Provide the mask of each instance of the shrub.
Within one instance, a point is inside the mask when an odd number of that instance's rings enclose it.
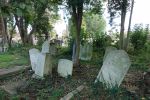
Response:
[[[145,28],[145,30],[141,24],[138,25],[135,25],[134,28],[133,32],[131,32],[131,42],[133,45],[134,49],[138,49],[136,50],[143,48],[145,44],[147,39],[148,29],[149,28]]]

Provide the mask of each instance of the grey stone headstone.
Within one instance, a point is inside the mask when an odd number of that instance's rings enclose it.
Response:
[[[50,52],[49,47],[50,49],[50,45],[49,41],[45,41],[42,46],[42,50],[41,53],[49,53]]]
[[[106,47],[105,54],[103,58],[103,62],[104,61],[109,52],[116,50],[117,50],[117,48],[110,46],[108,47]]]
[[[116,86],[118,86],[119,87],[125,76],[131,64],[130,60],[127,53],[123,50],[114,50],[110,52],[109,52],[106,57],[104,61],[101,69],[95,81],[95,82],[99,81],[104,83],[108,86],[106,87],[111,87],[109,88]]]
[[[92,56],[92,54],[93,48],[91,44],[85,43],[87,44],[81,45],[80,44],[80,49],[79,58],[82,60],[86,60],[84,61],[91,60]]]
[[[59,75],[66,78],[68,75],[72,75],[73,66],[73,62],[69,60],[65,59],[60,59],[58,63],[58,67],[57,72],[58,70]]]
[[[37,62],[38,56],[40,53],[41,52],[37,49],[33,48],[34,49],[30,49],[29,52],[31,65],[33,71],[35,71],[36,65],[37,67]]]
[[[50,45],[49,49],[49,53],[52,55],[56,55],[57,49],[55,44],[51,45]]]

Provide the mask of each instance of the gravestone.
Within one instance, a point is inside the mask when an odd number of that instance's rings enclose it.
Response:
[[[91,60],[92,56],[92,53],[93,49],[91,44],[87,43],[83,44],[85,45],[80,45],[80,49],[79,58],[82,60],[86,60],[84,61]]]
[[[37,59],[37,65],[35,71],[35,75],[37,75],[41,77],[41,78],[45,75],[51,74],[52,72],[51,58],[50,54],[43,53],[39,53]]]
[[[109,52],[114,51],[112,50],[117,50],[117,48],[110,46],[108,47],[106,47],[105,53],[103,58],[103,62],[104,61]]]
[[[56,55],[57,49],[55,44],[53,43],[51,43],[49,49],[49,53],[52,55]]]
[[[121,83],[129,68],[131,64],[130,60],[127,53],[123,50],[114,50],[110,52],[109,52],[106,57],[104,61],[101,69],[95,81],[95,82],[99,81],[104,83],[108,86],[106,87],[111,87],[109,88],[116,86],[118,86],[119,87]]]
[[[3,49],[0,45],[0,52],[3,52]]]
[[[30,49],[29,52],[31,65],[33,71],[35,71],[36,65],[37,67],[37,62],[38,56],[40,53],[41,52],[37,49],[33,48],[34,49]]]
[[[42,50],[41,53],[49,53],[50,52],[49,48],[50,50],[50,45],[49,41],[45,41],[42,46]]]
[[[65,59],[60,59],[58,63],[58,67],[57,72],[58,70],[59,75],[66,78],[68,75],[72,75],[73,66],[73,62],[69,60]]]

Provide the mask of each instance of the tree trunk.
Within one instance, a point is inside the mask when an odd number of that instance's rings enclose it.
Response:
[[[126,10],[123,9],[121,12],[121,22],[120,35],[120,49],[124,49],[124,27],[126,15]]]
[[[23,45],[29,44],[33,44],[32,38],[32,34],[29,34],[28,36],[27,32],[27,28],[28,24],[26,23],[24,18],[22,17],[15,16],[16,24],[18,28],[19,32]]]
[[[124,46],[125,50],[127,50],[129,42],[130,31],[131,25],[131,21],[133,12],[134,4],[134,0],[132,0],[131,10],[130,15],[128,28],[126,41],[125,42],[125,48]]]
[[[7,41],[7,36],[5,32],[5,28],[3,16],[0,14],[0,37],[2,37],[2,47]]]
[[[82,3],[76,6],[74,6],[72,7],[73,13],[73,18],[75,25],[76,29],[76,33],[75,42],[76,42],[75,55],[74,66],[77,67],[79,67],[80,64],[79,59],[80,45],[80,38],[81,26],[82,22],[83,10],[83,1]]]

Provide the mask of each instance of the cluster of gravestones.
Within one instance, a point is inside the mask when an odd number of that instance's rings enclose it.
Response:
[[[131,64],[130,60],[127,53],[123,50],[118,50],[114,47],[107,47],[105,53],[103,60],[103,64],[101,69],[95,81],[96,82],[100,81],[107,85],[108,87],[112,87],[117,86],[119,87],[130,66]],[[44,75],[52,72],[51,57],[52,54],[53,56],[56,52],[55,51],[55,46],[50,44],[48,41],[45,41],[42,46],[42,51],[40,52],[39,50],[35,49],[30,49],[29,51],[31,64],[32,68],[35,72],[35,75],[41,77],[45,76]],[[73,67],[73,62],[69,60],[65,59],[60,59],[58,62],[58,66],[57,71],[59,75],[63,77],[67,77],[68,75],[72,75]],[[84,44],[86,45],[81,45],[80,58],[80,59],[85,60],[90,60],[92,56],[92,50],[90,45],[88,44]]]

